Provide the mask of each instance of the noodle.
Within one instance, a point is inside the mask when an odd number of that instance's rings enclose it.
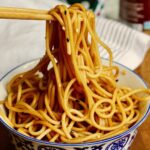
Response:
[[[93,12],[86,10],[81,4],[75,4],[67,8],[66,6],[62,5],[56,7],[50,11],[26,9],[17,9],[16,11],[11,8],[9,13],[13,12],[12,15],[15,19],[15,13],[21,12],[19,18],[17,15],[16,18],[24,19],[29,17],[29,19],[46,19],[46,52],[44,56],[32,70],[19,74],[12,78],[7,85],[7,89],[8,95],[5,100],[4,104],[9,113],[4,118],[8,123],[21,133],[35,138],[54,142],[77,143],[100,140],[114,136],[123,132],[129,128],[138,121],[140,113],[139,106],[140,102],[150,99],[150,90],[146,89],[132,89],[125,87],[121,87],[117,85],[117,81],[119,70],[117,66],[113,66],[112,61],[112,53],[109,47],[100,40],[95,30],[95,18]],[[109,65],[103,65],[99,54],[98,47],[103,46],[109,55]],[[7,14],[3,17],[1,12],[4,11],[9,12],[8,8],[0,9],[0,17],[4,18]],[[142,93],[148,96],[144,97],[138,94]]]

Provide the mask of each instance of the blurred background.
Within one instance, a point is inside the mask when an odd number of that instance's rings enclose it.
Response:
[[[61,0],[70,4],[77,3],[79,3],[78,2],[83,4],[86,8],[93,10],[98,17],[105,17],[107,18],[116,20],[126,24],[136,29],[141,31],[144,30],[150,30],[150,0]]]

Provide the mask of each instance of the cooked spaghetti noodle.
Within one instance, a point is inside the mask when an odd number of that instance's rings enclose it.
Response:
[[[140,113],[139,108],[140,101],[148,100],[150,97],[150,91],[147,89],[138,89],[134,90],[130,88],[118,86],[117,81],[119,70],[117,66],[113,66],[112,61],[112,53],[109,47],[100,40],[95,30],[95,18],[93,12],[86,10],[81,4],[74,4],[68,8],[62,5],[56,7],[48,12],[46,11],[32,11],[32,17],[34,18],[33,13],[41,17],[38,18],[45,19],[39,14],[46,16],[46,52],[44,56],[33,69],[15,76],[11,80],[7,85],[8,96],[5,100],[4,104],[8,112],[6,120],[8,124],[23,134],[32,137],[53,142],[76,143],[94,141],[108,138],[123,132],[132,126],[139,118]],[[101,60],[98,49],[99,46],[103,46],[109,55],[109,65],[104,65]],[[20,11],[27,14],[15,18],[29,18],[26,15],[31,13],[31,11],[24,11]],[[138,93],[146,93],[146,97],[141,97]],[[7,8],[3,10],[7,11]]]

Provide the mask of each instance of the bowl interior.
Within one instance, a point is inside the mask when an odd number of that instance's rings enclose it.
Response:
[[[11,70],[1,78],[0,83],[0,101],[4,100],[4,99],[7,95],[6,86],[7,84],[12,78],[13,77],[18,74],[22,72],[24,72],[31,69],[32,68],[37,64],[39,60],[35,60],[28,62],[20,65],[16,67]],[[6,110],[5,110],[3,105],[0,105],[0,108],[5,115],[6,115]],[[0,118],[2,118],[4,122],[5,122],[5,121],[1,115],[0,114]]]
[[[133,88],[133,89],[142,88],[147,88],[147,87],[143,80],[135,73],[131,70],[122,65],[119,64],[114,62],[114,64],[118,66],[120,70],[118,81],[118,84],[123,86],[127,86]],[[5,88],[7,83],[13,76],[17,74],[28,70],[32,68],[38,63],[39,59],[38,59],[31,61],[18,66],[13,69],[6,74],[0,81],[0,100],[4,100],[4,99],[6,96],[7,95],[6,88]],[[149,109],[150,105],[150,101],[142,101],[140,105],[140,110],[141,114],[139,120],[136,124],[142,123],[146,118],[145,114],[147,113],[148,114]],[[6,116],[6,112],[3,105],[0,105],[0,111],[2,111]],[[0,117],[5,123],[9,125],[6,121],[3,116],[0,115]],[[104,64],[108,64],[108,60],[105,60],[104,58],[103,62]],[[125,72],[125,74],[123,73],[121,72]]]

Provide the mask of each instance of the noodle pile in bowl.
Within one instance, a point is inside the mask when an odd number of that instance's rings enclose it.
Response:
[[[46,22],[46,52],[44,56],[34,68],[26,72],[16,75],[7,85],[7,89],[8,95],[5,100],[4,104],[7,110],[7,123],[21,133],[28,136],[53,142],[74,143],[89,142],[109,138],[125,131],[138,121],[140,114],[139,105],[141,101],[149,100],[150,91],[147,89],[132,89],[128,87],[122,87],[117,84],[117,80],[119,71],[118,67],[112,65],[112,52],[98,37],[95,30],[95,18],[93,12],[86,10],[81,4],[74,4],[68,8],[62,4],[49,11],[49,13],[51,20]],[[98,47],[103,46],[109,55],[109,65],[103,65],[99,54]],[[147,94],[143,97],[138,93]]]

